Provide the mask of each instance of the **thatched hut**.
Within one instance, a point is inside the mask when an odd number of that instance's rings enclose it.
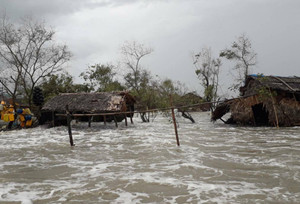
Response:
[[[283,77],[271,76],[251,75],[246,78],[245,86],[240,88],[240,97],[234,99],[228,100],[217,106],[216,110],[212,113],[212,120],[222,119],[222,116],[229,112],[232,114],[226,123],[233,123],[241,125],[262,126],[300,126],[300,77]]]
[[[93,120],[98,122],[106,120],[105,121],[109,122],[116,118],[118,122],[122,121],[125,117],[125,114],[117,114],[123,112],[134,111],[134,107],[135,99],[127,92],[98,92],[94,93],[64,93],[57,96],[51,99],[45,103],[41,110],[42,114],[41,119],[41,123],[45,123],[47,121],[53,121],[53,116],[56,125],[66,124],[66,118],[56,116],[56,114],[62,114],[66,113],[66,106],[68,106],[68,109],[71,114],[100,114],[97,116],[93,116]],[[117,113],[114,115],[109,115],[104,118],[103,114],[107,114],[108,113]],[[81,117],[80,120],[88,120],[90,117]],[[126,114],[126,118],[127,117],[132,117],[133,114]]]

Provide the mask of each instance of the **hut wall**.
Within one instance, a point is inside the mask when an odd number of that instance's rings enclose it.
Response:
[[[283,98],[279,95],[278,97],[274,99],[274,104],[271,99],[267,100],[264,100],[264,104],[269,113],[268,120],[268,125],[271,126],[276,126],[277,124],[277,118],[278,120],[278,125],[281,126],[291,126],[300,125],[300,103],[294,99],[292,98]]]
[[[280,119],[279,122],[281,126],[291,126],[300,125],[300,102],[294,99],[291,99],[285,98],[280,101],[278,106],[279,110],[279,111],[278,115]]]
[[[280,114],[280,109],[277,101],[277,99],[273,105],[272,99],[267,100],[266,98],[263,103],[266,108],[268,112],[268,121],[267,125],[272,126],[276,126],[277,124],[277,122],[276,115],[278,119],[278,122],[281,121]],[[276,114],[274,109],[274,108],[276,109]]]
[[[292,98],[283,98],[279,96],[276,98],[274,98],[274,104],[271,98],[259,99],[259,96],[252,96],[242,99],[236,99],[231,105],[230,109],[231,113],[231,117],[236,124],[243,125],[260,125],[256,123],[253,107],[257,105],[262,105],[268,115],[266,118],[265,125],[273,126],[277,126],[277,118],[278,120],[279,126],[291,126],[300,125],[300,102]]]
[[[231,112],[231,116],[232,118],[237,124],[242,125],[254,125],[255,123],[254,117],[252,109],[252,106],[258,104],[259,102],[256,96],[252,96],[242,99],[237,99],[232,103],[230,108]]]

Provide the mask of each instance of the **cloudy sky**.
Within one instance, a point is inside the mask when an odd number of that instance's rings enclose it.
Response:
[[[204,47],[210,47],[216,58],[220,50],[230,47],[231,43],[239,36],[244,33],[249,37],[258,56],[258,63],[253,69],[253,73],[262,73],[269,75],[291,76],[295,75],[300,76],[299,56],[300,52],[300,0],[294,0],[164,0],[34,0],[0,0],[0,12],[5,12],[10,19],[17,22],[20,17],[29,16],[44,20],[55,29],[57,41],[67,44],[73,55],[67,69],[75,78],[90,65],[97,63],[115,63],[120,60],[120,47],[126,41],[136,41],[153,48],[155,52],[143,59],[142,64],[154,74],[164,78],[169,78],[183,82],[192,90],[197,90],[201,93],[199,82],[194,72],[192,53],[198,52]],[[221,74],[221,94],[225,94],[232,79],[230,72],[232,65],[224,59]]]

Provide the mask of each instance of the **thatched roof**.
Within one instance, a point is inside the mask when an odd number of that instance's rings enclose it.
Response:
[[[46,111],[65,112],[66,110],[66,105],[68,105],[69,111],[73,112],[98,113],[109,112],[126,111],[126,104],[133,104],[135,101],[131,95],[126,92],[97,92],[95,93],[64,93],[57,96],[51,99],[43,106],[42,111]]]
[[[300,77],[295,77],[297,76],[291,77],[270,76],[256,75],[249,75],[246,79],[246,81],[245,86],[240,88],[242,95],[247,95],[252,93],[253,95],[254,88],[253,90],[253,86],[262,86],[267,87],[273,90],[288,92],[294,93],[299,92],[300,92]]]

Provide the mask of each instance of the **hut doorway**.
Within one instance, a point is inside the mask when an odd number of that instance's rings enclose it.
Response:
[[[267,126],[268,124],[268,112],[265,107],[264,107],[262,103],[258,104],[257,104],[253,106],[252,105],[252,109],[254,117],[255,122],[257,126]]]

